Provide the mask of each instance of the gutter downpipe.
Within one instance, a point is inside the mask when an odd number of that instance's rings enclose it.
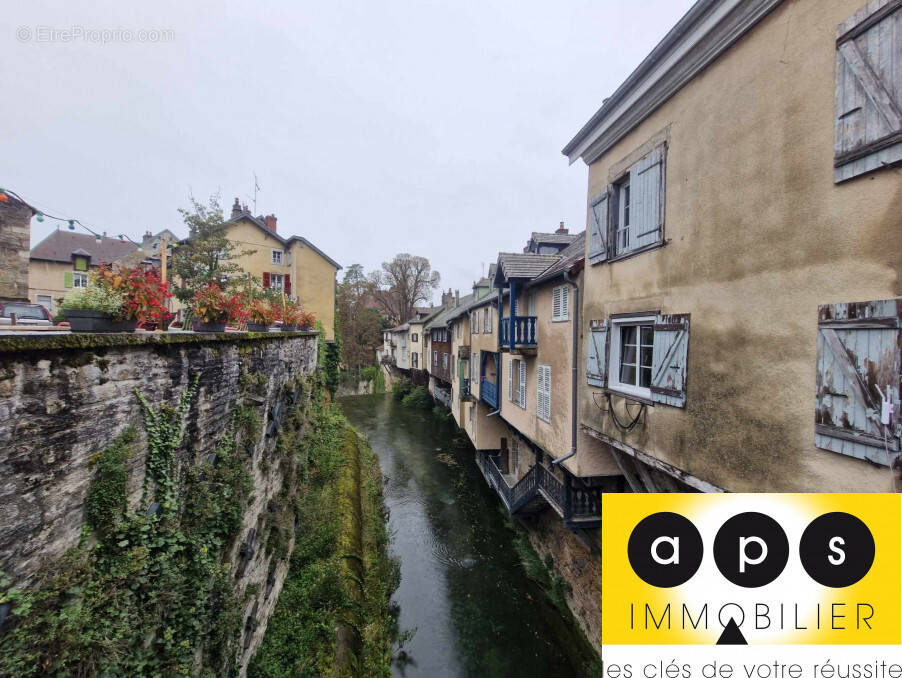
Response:
[[[577,384],[578,347],[580,334],[579,325],[580,317],[579,288],[575,279],[571,276],[569,271],[565,271],[563,276],[565,281],[573,287],[574,295],[574,309],[572,336],[572,348],[571,387],[571,451],[566,455],[552,461],[552,466],[557,466],[576,455],[577,451],[577,421],[578,415]]]
[[[499,338],[499,344],[500,342],[500,331],[501,317],[503,310],[503,300],[500,288],[498,291],[497,313],[498,321],[498,331],[495,336]],[[502,383],[502,364],[503,362],[500,357],[500,351],[499,349],[496,369],[497,379],[496,383],[499,390]],[[497,409],[485,416],[488,418],[500,414],[501,410],[501,398],[499,393]],[[482,387],[480,383],[480,394]],[[495,329],[493,326],[493,332]]]

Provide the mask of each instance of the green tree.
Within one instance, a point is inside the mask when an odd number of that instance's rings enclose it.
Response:
[[[247,276],[236,260],[241,257],[253,254],[256,250],[247,250],[227,238],[228,225],[220,204],[220,197],[218,193],[211,196],[207,204],[200,203],[190,195],[191,209],[178,208],[189,231],[188,239],[173,251],[172,272],[180,278],[182,285],[173,287],[175,296],[184,302],[190,300],[199,289],[212,282],[225,286],[247,285]]]
[[[342,342],[342,359],[345,369],[355,373],[359,368],[375,364],[375,352],[377,347],[382,344],[382,331],[388,323],[376,308],[369,283],[360,264],[353,264],[346,271],[342,281],[338,285],[336,301],[338,309],[337,318],[340,318],[340,335]]]

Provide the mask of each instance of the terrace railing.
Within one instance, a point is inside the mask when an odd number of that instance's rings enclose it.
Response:
[[[510,317],[502,318],[500,324],[500,342],[503,347],[535,347],[537,344],[537,316],[514,316]]]

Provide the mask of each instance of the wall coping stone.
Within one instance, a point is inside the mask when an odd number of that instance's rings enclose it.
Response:
[[[6,335],[0,336],[0,355],[34,351],[63,350],[69,349],[80,350],[86,349],[126,346],[201,344],[223,342],[267,341],[287,338],[316,336],[320,333],[314,330],[289,332],[238,332],[203,333],[187,332],[91,333],[27,334],[20,336]]]

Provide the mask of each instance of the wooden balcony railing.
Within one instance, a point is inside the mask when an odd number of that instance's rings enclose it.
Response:
[[[514,316],[502,318],[500,324],[500,342],[503,347],[511,348],[524,347],[535,347],[537,344],[537,316]]]
[[[498,408],[498,398],[497,385],[493,382],[487,380],[483,377],[480,387],[480,396],[483,401],[494,408]]]

